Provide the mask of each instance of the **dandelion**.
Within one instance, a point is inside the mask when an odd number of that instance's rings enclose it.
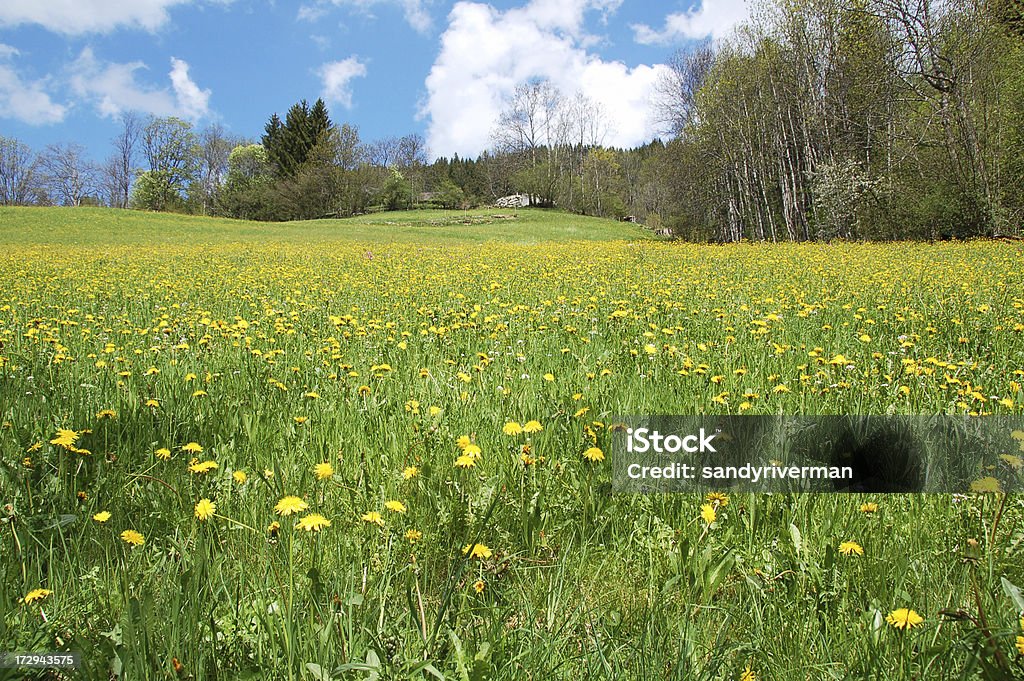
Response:
[[[242,470],[237,470],[232,473],[232,477],[236,484],[241,485],[245,484],[247,480],[247,474]]]
[[[290,495],[281,498],[276,505],[274,510],[278,515],[287,516],[306,510],[309,507],[307,503],[297,496]]]
[[[117,415],[115,411],[110,409],[104,409],[96,413],[96,417],[98,420],[109,419],[114,419]]]
[[[201,521],[205,521],[213,517],[216,511],[216,504],[207,498],[203,498],[195,505],[194,512],[195,518]]]
[[[1011,432],[1011,438],[1015,440],[1020,442],[1024,442],[1024,430],[1015,430]]]
[[[419,468],[415,466],[408,466],[403,469],[402,476],[404,480],[408,481],[415,477],[419,474]]]
[[[838,549],[840,553],[846,556],[864,556],[864,549],[857,543],[853,541],[845,541],[840,544]]]
[[[403,514],[407,512],[407,506],[400,501],[394,500],[388,501],[384,504],[386,509],[392,512],[396,513]]]
[[[878,510],[878,504],[873,502],[868,502],[860,505],[859,510],[861,513],[868,514],[876,513]]]
[[[296,527],[307,532],[317,532],[331,525],[331,521],[321,515],[316,513],[312,513],[301,518],[297,524]]]
[[[464,555],[468,554],[470,558],[485,559],[491,558],[493,554],[490,548],[483,544],[478,543],[476,544],[467,544],[463,549],[462,553]]]
[[[462,435],[457,439],[456,443],[457,447],[461,450],[465,450],[471,443],[471,438],[467,435]]]
[[[55,437],[49,441],[52,444],[66,448],[71,448],[76,444],[80,436],[80,433],[70,429],[58,429]]]
[[[329,462],[324,462],[315,465],[313,470],[315,477],[319,480],[323,480],[331,478],[335,472],[333,467]]]
[[[359,396],[364,397],[368,396],[371,392],[371,388],[367,385],[363,385],[358,388],[357,392]]]
[[[293,416],[293,421],[298,425],[303,425],[308,422],[308,417],[306,416],[295,416],[294,418]]]
[[[153,398],[145,400],[144,406],[152,408],[159,408],[160,405],[158,400]]]
[[[200,462],[194,457],[190,462],[188,469],[192,474],[204,474],[219,467],[216,461],[209,460]]]
[[[43,600],[53,594],[51,590],[42,588],[38,588],[30,591],[22,600],[24,604],[29,605]]]
[[[519,423],[515,422],[509,422],[504,425],[503,430],[504,435],[516,436],[523,433],[523,427]]]
[[[899,608],[889,613],[885,619],[888,623],[897,629],[904,630],[910,629],[921,624],[924,620],[916,611],[906,608]]]
[[[543,426],[539,421],[535,420],[529,420],[523,427],[523,431],[528,434],[531,434],[539,432],[543,430]]]
[[[154,451],[154,456],[161,460],[165,461],[170,459],[171,455],[171,451],[166,448],[160,448]]]
[[[421,540],[424,534],[420,531],[415,529],[408,529],[405,534],[405,538],[410,544],[414,544]]]
[[[476,459],[472,456],[465,454],[461,454],[456,460],[454,466],[460,468],[466,469],[474,467],[476,464]]]
[[[739,681],[757,681],[757,676],[755,672],[747,665],[744,670],[739,677]]]
[[[463,450],[463,454],[472,458],[476,459],[480,458],[482,451],[480,447],[475,444],[468,444]]]
[[[1002,491],[1001,483],[996,478],[989,476],[971,482],[970,487],[970,491],[977,493],[998,493]]]
[[[143,545],[145,542],[144,536],[140,533],[131,529],[127,529],[120,534],[120,538],[129,545],[136,547]]]
[[[473,584],[473,590],[478,594],[482,594],[486,587],[485,581],[478,579]]]
[[[715,507],[708,503],[702,505],[700,516],[703,521],[709,526],[717,520],[717,516]]]
[[[548,382],[553,382],[555,379],[554,375],[550,373],[547,373],[543,375],[543,379]]]
[[[360,516],[361,520],[367,523],[376,524],[383,528],[384,522],[383,518],[379,512],[375,511],[370,511]]]
[[[716,508],[727,506],[729,502],[729,498],[727,494],[720,492],[711,492],[706,495],[706,501],[711,504]]]
[[[185,452],[192,454],[196,454],[201,453],[204,451],[202,446],[195,442],[190,442],[180,448]]]
[[[96,513],[91,517],[94,521],[101,524],[107,522],[111,518],[112,514],[108,511],[104,510]]]
[[[603,452],[600,448],[596,447],[592,447],[583,452],[583,458],[587,459],[588,461],[595,462],[603,461],[605,457]]]

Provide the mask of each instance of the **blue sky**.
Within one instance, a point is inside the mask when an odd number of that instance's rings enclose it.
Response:
[[[651,91],[672,52],[695,39],[721,38],[748,13],[746,0],[680,0],[658,3],[623,0],[520,0],[516,2],[443,2],[439,0],[306,0],[302,2],[226,0],[3,0],[0,4],[0,135],[17,138],[38,149],[53,142],[79,142],[98,160],[108,155],[120,111],[131,109],[154,115],[177,115],[201,127],[217,121],[233,134],[258,138],[268,117],[301,99],[326,98],[333,120],[357,125],[364,141],[416,132],[424,135],[431,156],[476,155],[489,146],[489,132],[503,103],[517,83],[533,77],[547,77],[569,96],[579,91],[602,106],[607,122],[606,144],[628,146],[646,142],[658,132],[649,111]]]

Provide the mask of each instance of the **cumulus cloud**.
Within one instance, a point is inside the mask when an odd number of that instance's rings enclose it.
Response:
[[[347,108],[351,108],[352,102],[351,79],[358,77],[365,77],[367,73],[366,65],[358,60],[356,56],[352,56],[344,60],[326,63],[321,66],[317,72],[322,82],[322,95],[325,100],[338,103]]]
[[[70,83],[72,91],[78,96],[93,103],[100,115],[113,117],[126,110],[135,110],[159,116],[176,116],[193,119],[201,118],[208,113],[208,102],[212,91],[199,88],[189,75],[189,65],[183,60],[171,57],[170,87],[156,87],[140,82],[137,77],[138,72],[148,70],[145,64],[139,61],[125,63],[105,62],[97,59],[91,48],[85,48],[70,68]]]
[[[383,4],[399,6],[402,10],[406,21],[416,32],[427,33],[432,27],[432,20],[423,0],[316,0],[316,4],[307,4],[300,6],[297,15],[297,20],[315,22],[327,14],[327,4],[339,7],[347,7],[363,13],[370,14],[374,6]]]
[[[635,40],[642,44],[668,44],[676,41],[708,38],[719,39],[727,35],[736,25],[749,18],[750,8],[747,0],[699,0],[698,4],[688,11],[666,15],[664,28],[657,30],[643,24],[632,25]]]
[[[3,0],[0,4],[0,26],[16,26],[26,24],[36,24],[54,32],[69,35],[108,32],[120,27],[137,28],[154,31],[168,21],[168,9],[176,5],[187,4],[193,0]]]
[[[67,107],[52,100],[45,88],[45,81],[25,81],[8,61],[19,54],[18,50],[8,45],[0,44],[0,118],[12,118],[31,125],[40,125],[61,122],[67,113]]]
[[[486,4],[464,1],[456,3],[448,16],[448,26],[441,39],[441,49],[426,80],[426,93],[419,115],[428,119],[428,146],[432,155],[472,156],[490,147],[490,133],[515,86],[532,78],[547,78],[567,96],[579,91],[602,106],[607,115],[610,131],[604,143],[616,146],[631,146],[649,141],[657,132],[649,114],[649,100],[664,65],[629,66],[617,61],[605,61],[585,48],[592,42],[584,29],[584,15],[586,11],[614,12],[620,3],[614,0],[534,0],[524,7],[500,11]]]

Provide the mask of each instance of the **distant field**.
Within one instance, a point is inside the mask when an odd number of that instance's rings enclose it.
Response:
[[[234,241],[317,242],[340,240],[344,241],[453,243],[495,240],[517,243],[537,243],[543,241],[649,239],[652,232],[634,224],[539,209],[478,209],[467,211],[422,210],[372,214],[345,219],[278,223],[267,223],[206,217],[95,208],[60,208],[0,207],[0,244],[39,243],[84,244],[130,243],[145,244],[172,243],[222,243]]]
[[[85,679],[636,679],[722,680],[1024,679],[1024,499],[995,491],[965,495],[611,495],[609,426],[614,414],[991,414],[1020,417],[1024,393],[1024,249],[1008,243],[701,245],[656,242],[632,225],[527,210],[514,220],[430,212],[373,215],[352,220],[274,225],[114,211],[2,209],[0,221],[0,650],[82,652]],[[998,467],[976,471],[980,479],[1015,481],[1022,475],[1024,431],[1006,431]]]

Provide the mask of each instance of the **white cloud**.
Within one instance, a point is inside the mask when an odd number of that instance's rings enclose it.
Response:
[[[70,69],[70,86],[75,94],[93,103],[102,116],[115,116],[125,110],[134,110],[161,116],[176,116],[193,119],[201,118],[208,113],[208,101],[211,94],[210,90],[202,90],[190,79],[187,62],[171,57],[170,87],[155,87],[141,83],[136,78],[137,72],[147,70],[146,65],[140,61],[125,63],[103,62],[96,58],[91,48],[85,48]]]
[[[526,6],[501,12],[486,4],[465,1],[456,3],[449,15],[449,24],[441,39],[441,50],[425,82],[427,92],[419,114],[428,119],[428,146],[432,155],[474,156],[490,146],[490,133],[506,100],[518,84],[532,78],[547,78],[567,96],[578,90],[601,105],[608,115],[610,132],[604,143],[616,146],[632,146],[651,140],[657,133],[648,112],[650,96],[664,65],[629,67],[620,62],[606,61],[585,49],[591,41],[584,28],[584,13],[590,9],[610,13],[620,5],[614,0],[534,0]]]
[[[0,118],[12,118],[31,125],[40,125],[61,122],[67,113],[67,107],[52,100],[46,89],[47,81],[27,81],[6,61],[18,55],[19,51],[11,46],[0,44]]]
[[[321,66],[317,72],[322,81],[323,93],[323,98],[328,101],[338,103],[347,108],[352,108],[352,94],[350,81],[357,77],[365,77],[367,73],[366,65],[358,60],[354,55],[344,60],[326,63]]]
[[[16,26],[26,24],[37,24],[53,32],[71,35],[108,32],[119,27],[140,28],[150,31],[156,30],[168,20],[168,9],[176,5],[189,3],[193,0],[3,0],[0,4],[0,26]]]
[[[209,89],[204,90],[199,88],[189,75],[189,64],[172,56],[171,61],[172,68],[169,74],[177,103],[185,117],[195,119],[200,118],[208,113],[208,103],[211,93]]]
[[[406,22],[416,31],[424,34],[429,32],[433,24],[430,14],[425,5],[432,0],[316,0],[316,4],[307,4],[300,6],[297,15],[297,20],[314,22],[326,15],[328,4],[340,7],[346,7],[371,16],[373,6],[381,4],[388,4],[401,7]]]
[[[699,0],[699,4],[686,12],[668,14],[664,28],[659,31],[643,24],[632,25],[635,40],[642,44],[666,44],[681,40],[710,38],[719,39],[725,37],[735,26],[749,18],[750,8],[747,0]]]

